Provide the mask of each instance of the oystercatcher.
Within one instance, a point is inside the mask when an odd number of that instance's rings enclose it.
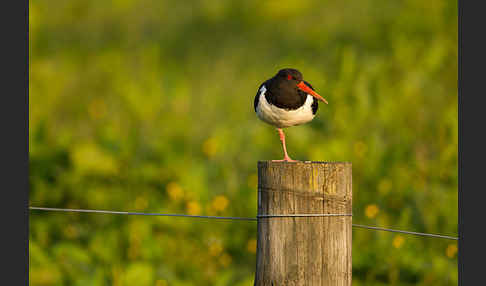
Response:
[[[303,76],[298,70],[290,68],[280,69],[275,76],[261,84],[254,99],[254,109],[259,119],[276,127],[279,133],[284,153],[284,160],[271,160],[276,161],[296,162],[298,160],[292,160],[287,153],[285,141],[285,135],[282,128],[303,124],[310,121],[314,118],[318,108],[318,100],[328,103],[324,98],[315,92],[311,84],[303,80]]]

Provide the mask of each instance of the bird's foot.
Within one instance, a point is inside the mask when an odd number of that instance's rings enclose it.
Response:
[[[288,157],[284,157],[284,159],[280,160],[273,160],[270,162],[299,162],[298,160],[294,160],[287,156]]]

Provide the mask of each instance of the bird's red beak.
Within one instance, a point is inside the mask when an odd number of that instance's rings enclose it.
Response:
[[[321,96],[315,92],[308,86],[302,81],[296,86],[299,88],[299,89],[313,96],[319,100],[323,101],[324,103],[328,104],[328,102]]]

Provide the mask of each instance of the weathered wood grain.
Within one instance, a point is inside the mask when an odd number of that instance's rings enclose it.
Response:
[[[352,216],[339,216],[337,217],[291,217],[259,218],[258,223],[257,258],[255,280],[255,286],[319,285],[334,286],[350,286],[352,275]],[[352,164],[345,162],[300,162],[296,163],[261,161],[258,164],[258,215],[285,214],[311,214],[332,213],[347,214],[352,212]]]

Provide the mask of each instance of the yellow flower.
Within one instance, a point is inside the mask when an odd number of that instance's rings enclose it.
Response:
[[[176,200],[178,200],[183,197],[183,189],[175,182],[171,182],[166,186],[166,190],[170,198],[175,201]]]
[[[303,1],[279,0],[274,0],[270,1],[262,1],[262,5],[260,9],[262,14],[263,14],[267,17],[277,20],[284,20],[288,18],[292,18],[298,15],[305,15],[307,11],[311,9],[310,1]]]
[[[190,215],[199,215],[201,211],[201,208],[199,204],[195,201],[191,201],[186,204],[187,213]]]
[[[148,202],[147,198],[141,196],[136,198],[134,203],[137,210],[145,210],[148,206]]]
[[[250,239],[247,244],[247,250],[252,253],[256,253],[257,247],[257,240],[255,239]]]
[[[128,256],[130,260],[135,260],[139,257],[140,253],[140,246],[137,244],[131,244],[128,249]]]
[[[449,258],[453,258],[456,254],[458,250],[457,245],[455,244],[449,244],[446,250],[446,254]]]
[[[212,204],[213,209],[217,211],[223,211],[227,207],[229,202],[227,198],[225,196],[219,195],[221,196],[217,196],[213,199]]]
[[[369,218],[373,218],[379,213],[379,209],[377,205],[373,204],[371,204],[367,206],[365,210],[365,215]]]
[[[399,235],[395,236],[392,243],[395,248],[399,248],[403,245],[404,241],[405,241],[403,237]]]
[[[221,243],[217,242],[215,242],[210,245],[209,250],[210,255],[214,256],[218,256],[223,251],[223,247],[222,247]]]
[[[56,267],[42,266],[37,266],[37,267],[30,269],[29,270],[29,280],[32,281],[36,281],[37,285],[58,285],[62,283],[62,277],[60,272]]]
[[[225,267],[226,267],[230,264],[232,260],[231,256],[226,253],[224,253],[220,258],[220,263]]]
[[[214,138],[209,138],[203,143],[202,148],[202,150],[204,154],[208,157],[213,157],[216,153],[219,145],[216,139]]]
[[[365,154],[367,150],[367,146],[364,142],[360,141],[359,141],[354,144],[354,150],[357,156],[359,157],[363,157]]]
[[[105,102],[101,99],[95,99],[89,104],[88,108],[88,112],[91,118],[94,119],[98,119],[103,118],[106,114],[106,107]]]
[[[72,239],[78,237],[78,229],[75,227],[71,225],[68,225],[64,230],[65,235],[69,238]]]
[[[166,280],[160,279],[158,280],[156,280],[155,286],[168,286],[168,284]]]

